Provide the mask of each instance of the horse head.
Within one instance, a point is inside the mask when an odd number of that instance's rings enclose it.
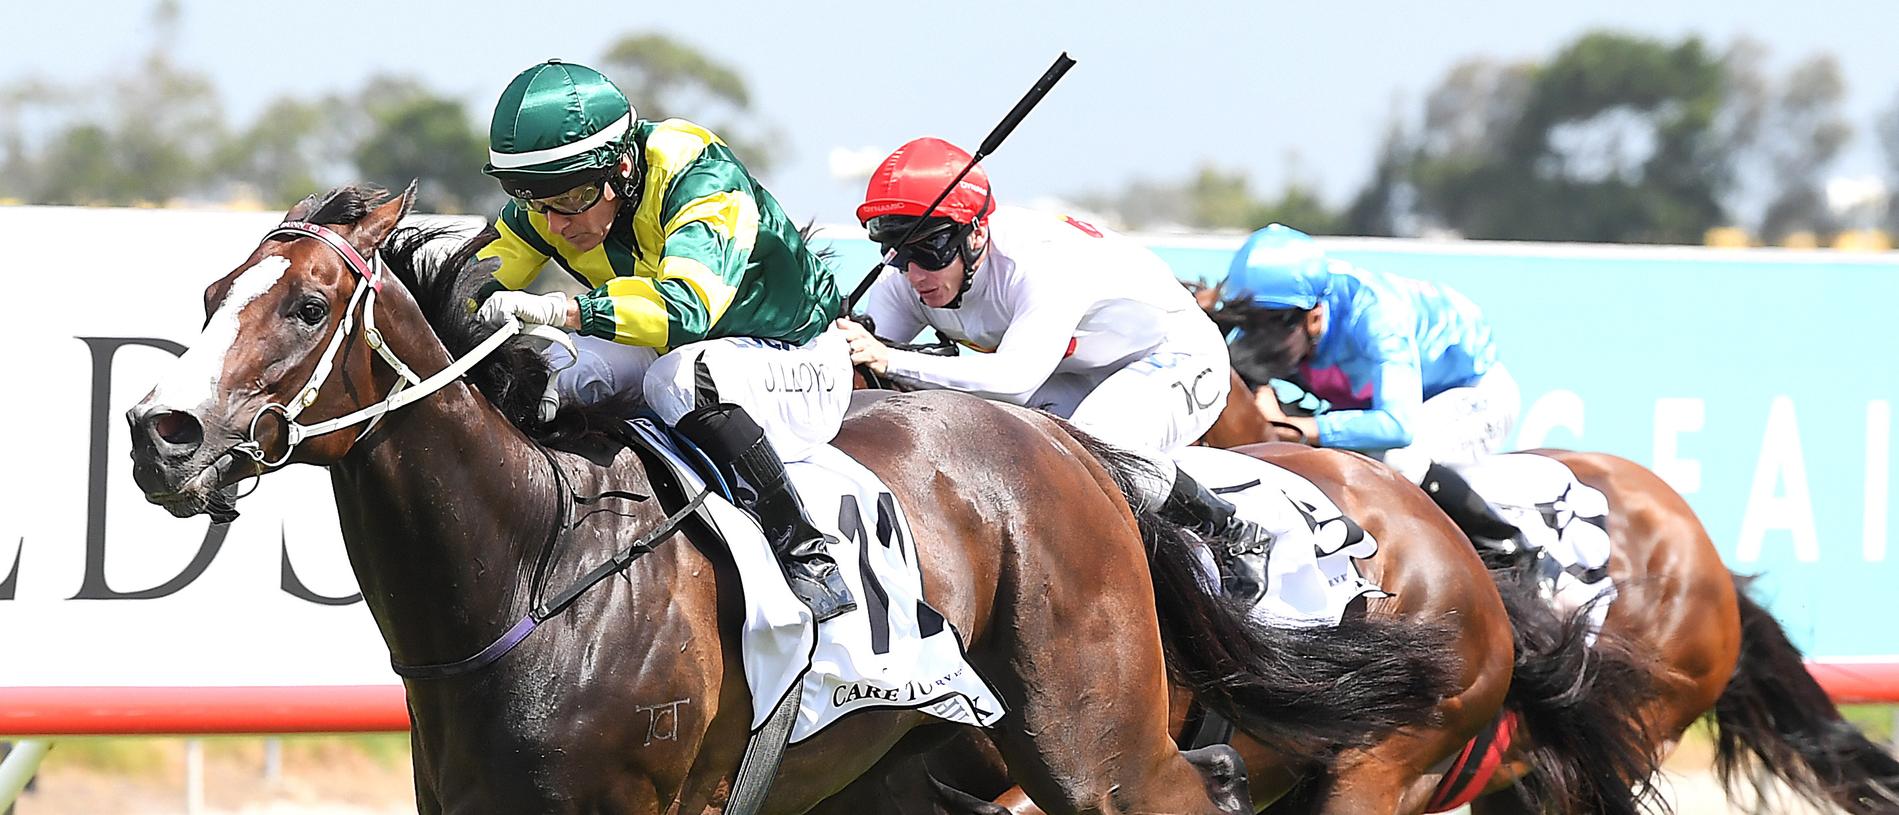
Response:
[[[414,203],[415,185],[384,201],[381,189],[346,187],[300,201],[242,263],[204,290],[206,320],[199,338],[167,369],[151,392],[128,412],[135,480],[148,498],[180,518],[207,512],[220,522],[236,516],[231,507],[238,482],[292,463],[333,464],[348,454],[358,437],[353,433],[314,433],[303,439],[297,416],[338,417],[380,400],[397,384],[396,359],[413,359],[432,371],[446,363],[447,355],[431,332],[408,330],[407,321],[423,319],[405,287],[384,271],[378,251]],[[406,347],[384,350],[377,319]],[[378,352],[392,364],[371,364]]]

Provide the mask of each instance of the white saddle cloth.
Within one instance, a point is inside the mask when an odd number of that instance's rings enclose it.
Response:
[[[988,727],[1007,710],[993,690],[965,660],[959,633],[923,600],[922,577],[908,523],[891,494],[873,473],[834,447],[824,444],[804,460],[787,464],[786,471],[816,524],[841,542],[829,548],[857,602],[857,609],[814,626],[810,610],[793,595],[756,520],[716,494],[708,499],[701,514],[716,529],[733,554],[747,606],[742,659],[753,702],[752,729],[759,728],[786,693],[797,687],[802,705],[790,739],[794,744],[810,738],[848,712],[876,708],[918,709],[950,721]],[[664,454],[676,477],[695,494],[704,484],[665,432],[643,419],[633,425]]]
[[[1544,594],[1563,612],[1571,612],[1600,597],[1590,612],[1592,630],[1589,639],[1592,643],[1617,593],[1606,571],[1612,544],[1606,530],[1608,507],[1606,495],[1580,482],[1569,468],[1551,457],[1528,453],[1509,453],[1478,458],[1474,463],[1453,466],[1503,519],[1523,532],[1522,545],[1543,559]]]
[[[1378,542],[1350,519],[1315,485],[1295,473],[1241,453],[1209,447],[1187,447],[1173,454],[1180,467],[1204,486],[1234,503],[1240,517],[1260,525],[1274,539],[1267,561],[1267,593],[1251,611],[1253,620],[1278,627],[1317,627],[1338,625],[1350,603],[1362,596],[1389,596],[1362,575],[1355,561],[1375,556]]]

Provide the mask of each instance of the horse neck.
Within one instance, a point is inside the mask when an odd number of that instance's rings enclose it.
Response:
[[[468,384],[460,381],[383,418],[382,423],[331,471],[343,536],[357,581],[394,658],[407,664],[452,661],[477,652],[519,619],[531,602],[532,559],[548,541],[558,521],[557,488],[548,458]],[[448,358],[438,343],[420,356]]]

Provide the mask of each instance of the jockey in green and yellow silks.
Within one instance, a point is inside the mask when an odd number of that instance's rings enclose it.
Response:
[[[712,457],[734,482],[765,530],[794,590],[822,621],[855,607],[826,548],[830,540],[811,524],[782,467],[835,436],[848,405],[851,374],[844,340],[824,333],[841,302],[832,270],[812,251],[776,201],[715,134],[686,120],[642,121],[616,85],[591,68],[553,60],[531,67],[514,78],[497,102],[489,134],[490,159],[485,169],[511,197],[494,225],[498,236],[477,254],[495,270],[479,296],[481,318],[558,326],[576,333],[577,360],[556,346],[547,352],[563,368],[554,382],[562,404],[592,404],[638,397]],[[590,288],[577,296],[520,292],[552,263]]]

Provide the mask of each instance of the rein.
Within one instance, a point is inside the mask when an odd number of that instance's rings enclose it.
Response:
[[[877,341],[892,350],[909,351],[932,356],[954,357],[960,354],[960,349],[954,341],[939,334],[936,343],[901,343],[875,336],[875,322],[867,315],[858,315],[853,319],[870,332]],[[887,375],[877,373],[864,364],[853,366],[864,380],[866,387],[873,389],[892,390],[907,390],[903,385]]]
[[[312,237],[332,249],[364,284],[356,287],[311,377],[289,404],[272,402],[259,409],[250,422],[246,438],[225,455],[243,454],[264,470],[285,464],[301,441],[367,422],[357,439],[365,437],[382,416],[427,397],[456,380],[518,334],[528,333],[565,346],[574,357],[571,338],[552,326],[527,326],[513,317],[468,353],[428,378],[421,378],[388,347],[374,322],[374,300],[382,285],[385,267],[379,250],[366,260],[342,235],[320,224],[287,220],[270,231],[264,239]],[[678,529],[682,522],[705,503],[709,491],[701,493],[621,550],[557,592],[535,604],[520,621],[478,653],[455,662],[409,665],[390,660],[396,675],[411,679],[431,679],[458,676],[487,668],[519,644],[543,622],[564,610],[588,589],[624,569]],[[347,414],[307,425],[296,423],[300,413],[314,402],[333,371],[337,354],[351,330],[360,303],[365,342],[398,374],[398,380],[382,400]],[[258,422],[272,411],[281,414],[286,425],[286,445],[281,457],[269,458],[256,434]],[[562,504],[546,545],[550,552],[566,529],[569,515],[565,499],[572,497],[559,465],[548,455]]]
[[[612,575],[625,569],[642,556],[654,550],[657,543],[675,532],[685,520],[704,504],[711,491],[707,489],[699,492],[693,499],[615,554],[549,597],[536,604],[512,627],[474,655],[452,662],[421,664],[407,664],[391,659],[391,668],[400,678],[421,680],[452,678],[475,672],[491,666],[523,641],[542,623],[564,610],[588,590]],[[547,546],[551,549],[566,525],[565,499],[569,497],[564,487],[561,491],[562,515]],[[564,480],[555,466],[556,482]]]
[[[250,421],[246,439],[229,451],[247,456],[262,470],[285,464],[301,441],[367,422],[357,439],[366,436],[380,417],[430,395],[459,378],[516,334],[530,333],[572,349],[571,339],[563,332],[550,326],[525,327],[518,319],[512,318],[466,355],[425,380],[421,378],[390,349],[374,323],[374,300],[382,285],[383,262],[379,250],[368,261],[338,233],[322,225],[297,221],[282,222],[263,239],[312,237],[329,246],[366,285],[357,286],[343,312],[342,317],[309,380],[288,405],[274,402],[262,406]],[[314,403],[333,370],[337,352],[351,331],[355,313],[360,302],[365,341],[400,377],[383,400],[345,415],[307,425],[295,422],[302,411]],[[271,459],[264,451],[256,432],[259,421],[272,411],[281,414],[287,429],[283,455]]]

